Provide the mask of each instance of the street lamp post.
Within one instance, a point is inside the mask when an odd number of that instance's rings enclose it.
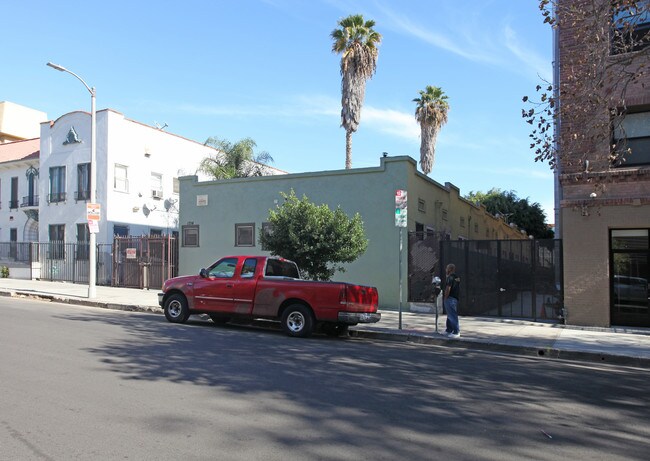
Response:
[[[49,62],[46,65],[59,71],[71,74],[81,82],[89,92],[91,96],[91,148],[90,171],[90,200],[91,204],[95,204],[96,198],[96,107],[96,91],[94,87],[90,87],[80,76],[62,66]],[[96,233],[89,227],[89,274],[88,279],[89,283],[88,290],[88,298],[96,298]]]

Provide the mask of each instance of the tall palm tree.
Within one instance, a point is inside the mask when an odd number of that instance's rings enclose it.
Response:
[[[340,68],[342,79],[341,90],[342,96],[341,125],[346,131],[346,169],[350,169],[352,165],[352,133],[357,130],[360,119],[360,113],[364,98],[366,81],[375,73],[378,54],[378,46],[381,41],[381,35],[372,28],[376,23],[372,20],[364,21],[363,15],[351,15],[338,21],[339,28],[332,31],[331,36],[333,40],[332,52],[342,54]]]
[[[437,136],[442,126],[447,122],[448,118],[449,105],[447,101],[448,97],[444,93],[440,87],[430,86],[426,86],[426,89],[419,91],[420,97],[412,100],[417,103],[415,117],[420,125],[421,131],[420,161],[421,169],[425,174],[429,174],[434,163],[435,147]]]
[[[207,174],[215,179],[226,179],[256,176],[261,176],[265,174],[265,165],[274,160],[266,151],[255,155],[254,150],[256,146],[255,141],[250,138],[245,138],[233,144],[227,140],[214,137],[209,137],[204,144],[204,145],[213,147],[219,151],[214,155],[204,158],[199,167],[199,171]]]

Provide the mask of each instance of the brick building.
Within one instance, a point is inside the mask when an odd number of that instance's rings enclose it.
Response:
[[[558,225],[564,248],[564,288],[567,323],[597,326],[625,325],[650,326],[650,312],[648,306],[650,271],[650,76],[642,67],[650,64],[648,41],[650,25],[650,0],[637,1],[637,9],[617,10],[609,0],[558,0],[555,11],[558,25],[555,36],[555,85],[559,98],[557,179]]]

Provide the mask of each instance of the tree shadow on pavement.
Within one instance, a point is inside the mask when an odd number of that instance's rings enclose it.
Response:
[[[289,338],[276,329],[260,329],[236,325],[220,326],[192,317],[186,325],[168,324],[163,316],[151,314],[114,315],[94,313],[60,317],[81,322],[103,322],[122,329],[126,335],[89,349],[109,370],[127,380],[165,381],[210,387],[219,392],[255,401],[255,413],[277,416],[289,421],[295,432],[287,433],[279,428],[255,424],[256,418],[251,414],[250,436],[270,438],[293,454],[298,447],[307,459],[430,459],[457,454],[464,443],[482,448],[474,459],[557,459],[578,449],[585,457],[592,453],[597,459],[607,453],[630,459],[643,459],[646,454],[644,444],[629,440],[647,440],[648,427],[634,427],[634,421],[643,421],[650,401],[645,390],[649,373],[577,365],[434,346],[317,336],[307,339]],[[227,403],[215,399],[211,404],[227,415]],[[604,409],[615,405],[617,418]]]

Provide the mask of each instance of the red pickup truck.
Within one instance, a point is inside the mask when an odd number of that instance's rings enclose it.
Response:
[[[233,319],[252,319],[256,318],[279,319],[283,329],[289,336],[308,337],[318,328],[331,336],[335,336],[347,330],[348,326],[360,323],[373,323],[379,321],[382,315],[378,311],[378,294],[376,288],[337,282],[308,281],[300,279],[298,268],[294,262],[281,258],[261,256],[228,256],[220,259],[206,269],[201,269],[199,275],[175,277],[164,282],[158,301],[168,321],[174,323],[184,323],[191,314],[208,314],[215,323],[225,323]]]

